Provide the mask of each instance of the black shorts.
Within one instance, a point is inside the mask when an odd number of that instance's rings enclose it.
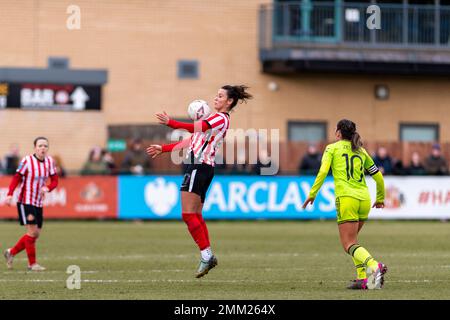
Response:
[[[42,228],[43,224],[43,208],[25,204],[19,203],[17,203],[18,213],[20,225],[37,225],[38,228]]]
[[[191,164],[186,168],[183,181],[180,190],[181,191],[191,192],[197,194],[201,197],[201,202],[204,203],[207,191],[211,183],[214,176],[214,167],[203,163],[201,164]]]

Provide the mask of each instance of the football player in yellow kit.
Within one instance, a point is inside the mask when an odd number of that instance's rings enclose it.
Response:
[[[303,208],[313,203],[331,167],[334,179],[335,187],[337,218],[341,242],[344,249],[352,258],[357,271],[357,279],[352,281],[348,287],[350,289],[381,289],[384,283],[384,275],[387,271],[386,265],[375,260],[365,248],[358,244],[358,234],[368,217],[371,206],[370,196],[365,179],[365,170],[369,173],[376,182],[377,190],[376,200],[372,207],[383,208],[385,195],[384,179],[374,162],[362,145],[360,136],[357,132],[355,123],[347,119],[343,119],[337,123],[336,136],[338,141],[327,146],[323,155],[321,166],[307,200],[303,203]]]

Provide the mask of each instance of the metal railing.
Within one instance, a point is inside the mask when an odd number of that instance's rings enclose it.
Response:
[[[280,45],[285,46],[308,43],[341,44],[364,46],[415,48],[429,48],[450,49],[450,6],[386,4],[377,4],[380,9],[380,29],[369,29],[366,23],[371,14],[366,12],[370,4],[364,3],[344,3],[338,0],[334,2],[316,2],[307,0],[302,2],[277,3],[260,6],[260,48],[267,49]]]

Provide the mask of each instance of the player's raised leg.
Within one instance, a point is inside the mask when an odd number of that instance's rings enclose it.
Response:
[[[203,218],[202,213],[203,204],[204,198],[202,198],[202,203],[199,212],[201,213],[197,213],[197,216],[202,226],[204,234],[207,240],[208,246],[200,252],[202,257],[197,272],[197,279],[208,273],[210,269],[214,268],[218,263],[217,258],[212,252],[209,236],[209,232],[206,223]]]
[[[206,275],[209,271],[217,265],[217,259],[212,253],[210,246],[209,237],[203,218],[198,212],[202,208],[201,197],[197,194],[191,192],[181,191],[182,205],[182,217],[188,228],[189,232],[199,248],[201,255],[201,257],[196,277],[198,278]]]

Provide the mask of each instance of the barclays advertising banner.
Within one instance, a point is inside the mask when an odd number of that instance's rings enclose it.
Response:
[[[315,177],[279,176],[215,176],[208,192],[202,213],[206,219],[334,219],[336,215],[334,199],[334,186],[332,178],[327,178],[314,204],[305,210],[301,208],[303,203],[311,188]],[[179,186],[182,180],[182,176],[145,176],[141,177],[121,176],[119,180],[118,192],[119,196],[119,219],[181,219],[181,206]]]
[[[61,181],[57,189],[50,194],[45,203],[47,218],[66,219],[146,219],[151,220],[172,219],[177,220],[181,218],[181,205],[179,188],[182,176],[123,176],[117,177],[85,176],[83,177],[69,177]],[[206,219],[335,219],[334,184],[331,177],[327,178],[314,204],[303,211],[301,207],[314,181],[314,177],[282,176],[215,176],[208,192],[203,212]],[[385,177],[385,209],[372,209],[368,219],[431,219],[450,220],[450,177]],[[0,177],[0,219],[17,217],[15,209],[6,205],[5,201],[11,177]],[[372,199],[375,199],[376,189],[375,182],[368,176],[367,182]]]

